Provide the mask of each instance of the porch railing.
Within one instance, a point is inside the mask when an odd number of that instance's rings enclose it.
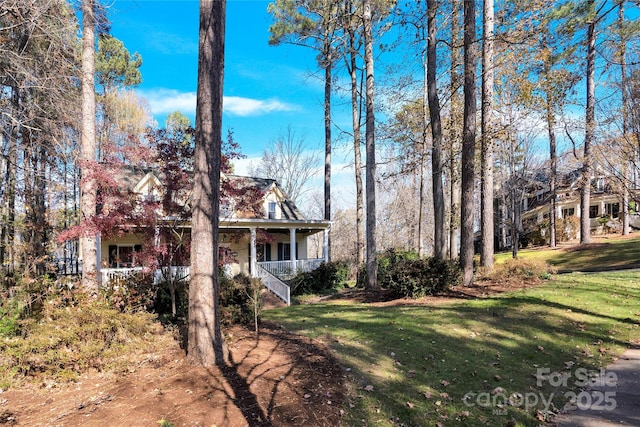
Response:
[[[170,267],[164,267],[157,269],[153,272],[153,280],[155,285],[156,285],[164,281],[173,280],[177,281],[186,280],[189,278],[190,266],[172,266]],[[101,269],[101,282],[102,286],[108,286],[111,281],[126,279],[136,274],[145,271],[144,267],[134,267],[132,268],[105,268]]]
[[[275,261],[257,262],[258,265],[273,275],[281,279],[286,280],[292,278],[298,272],[307,272],[318,268],[324,261],[324,259],[308,259],[304,260],[295,260],[295,269],[292,261]]]

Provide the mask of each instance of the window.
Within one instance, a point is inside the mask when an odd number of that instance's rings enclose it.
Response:
[[[257,261],[260,262],[266,262],[271,261],[271,245],[268,243],[264,243],[262,244],[258,244],[256,248],[257,256]]]
[[[274,202],[269,202],[268,207],[268,218],[271,219],[276,219],[276,203]]]
[[[575,208],[564,208],[562,211],[562,217],[564,218],[575,215]]]
[[[279,243],[278,246],[278,260],[280,261],[287,260],[291,260],[291,248],[289,243]]]
[[[234,209],[233,201],[228,199],[226,200],[221,200],[219,209],[220,217],[227,218],[233,217]]]
[[[599,213],[599,209],[598,205],[593,205],[589,207],[589,218],[597,218]]]
[[[108,263],[110,268],[127,268],[134,267],[137,263],[136,254],[141,251],[142,245],[109,245],[108,250],[109,251],[108,258]]]
[[[591,183],[594,188],[596,192],[603,192],[605,188],[604,178],[602,177],[597,177],[599,178],[592,179]]]
[[[278,243],[278,261],[292,260],[291,259],[291,247],[290,243]],[[296,243],[296,259],[298,259],[298,248]]]
[[[610,216],[612,218],[617,218],[620,212],[620,204],[618,203],[607,203],[605,206],[606,211],[606,215]]]

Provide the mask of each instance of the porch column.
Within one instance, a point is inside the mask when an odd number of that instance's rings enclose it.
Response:
[[[327,263],[329,262],[329,229],[325,229],[323,233],[324,235],[323,244],[323,248],[324,262]]]
[[[290,228],[290,256],[292,267],[292,272],[294,275],[297,273],[296,258],[296,228]]]
[[[252,277],[256,277],[257,271],[256,267],[257,260],[256,237],[256,227],[251,227],[250,230],[251,237],[250,238],[250,256],[251,260],[250,265],[250,273]]]
[[[102,286],[101,265],[101,235],[97,233],[96,238],[96,273],[98,286],[99,288]]]
[[[159,248],[160,246],[160,229],[159,227],[155,227],[154,232],[154,242],[155,248]]]

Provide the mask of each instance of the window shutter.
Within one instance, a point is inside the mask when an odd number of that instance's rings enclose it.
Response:
[[[116,262],[117,254],[117,245],[109,245],[108,248],[108,264],[110,268],[115,268],[117,265],[117,260]]]

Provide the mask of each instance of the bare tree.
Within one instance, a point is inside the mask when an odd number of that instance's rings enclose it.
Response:
[[[263,156],[258,165],[250,168],[250,175],[277,180],[290,199],[297,203],[303,195],[310,190],[306,186],[309,182],[318,172],[319,157],[317,153],[307,149],[304,136],[297,136],[291,125],[281,131],[277,138],[265,149]]]
[[[191,277],[189,290],[188,351],[191,358],[203,366],[222,365],[226,363],[229,355],[221,332],[219,312],[218,241],[220,180],[222,132],[222,106],[224,63],[224,48],[226,0],[200,0],[200,9],[197,106],[196,108],[196,132],[194,160],[194,179],[192,211]]]

